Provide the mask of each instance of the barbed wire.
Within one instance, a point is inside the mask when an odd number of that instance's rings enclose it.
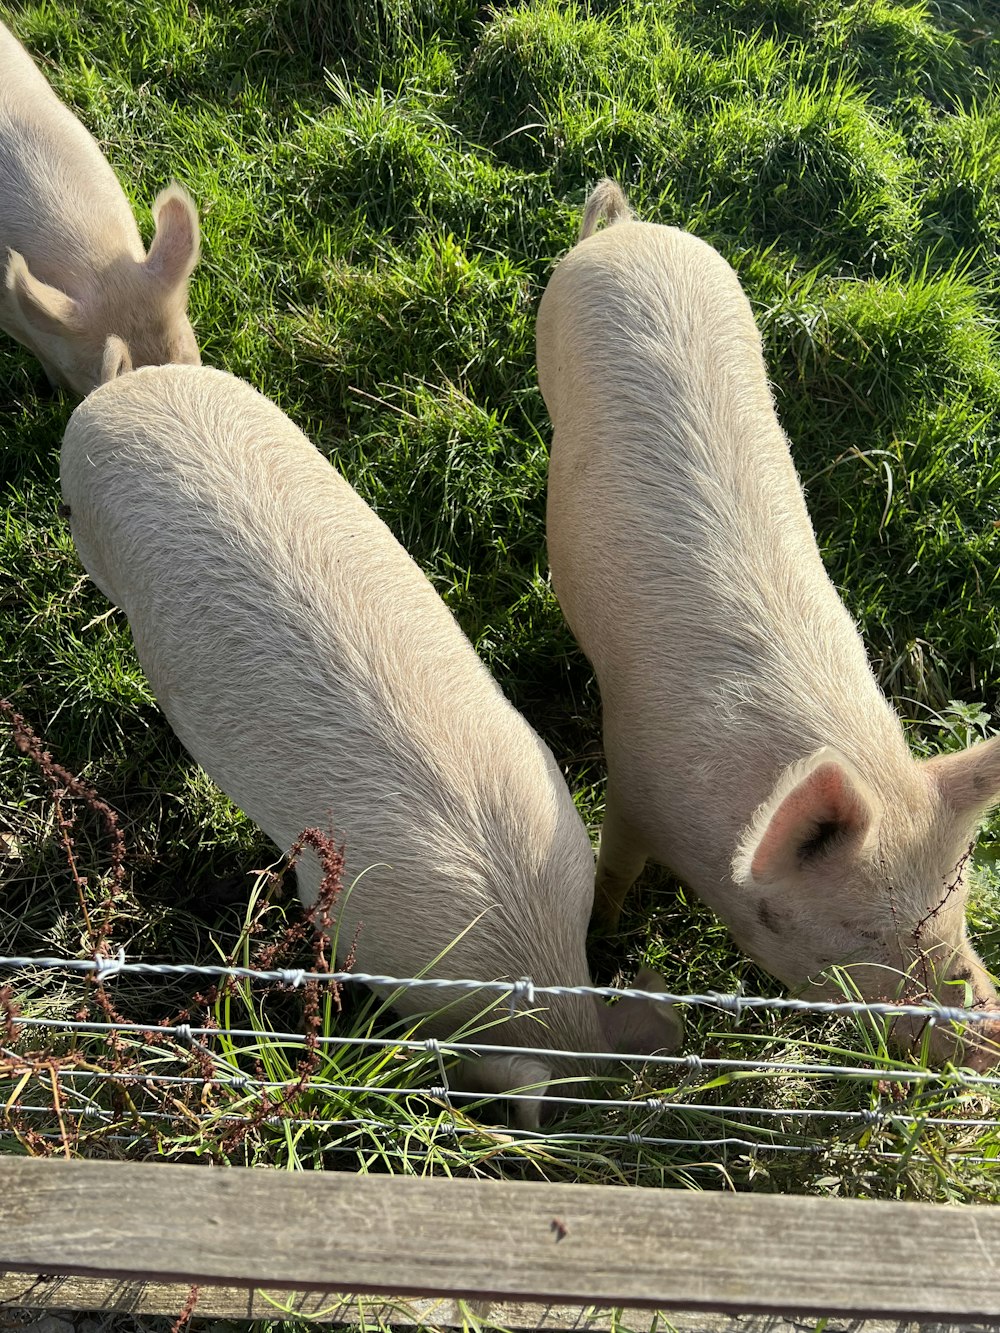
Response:
[[[843,1065],[820,1062],[739,1059],[685,1054],[639,1053],[573,1050],[547,1046],[507,1045],[488,1040],[473,1042],[461,1040],[356,1037],[320,1034],[311,1039],[322,1048],[367,1047],[453,1055],[525,1055],[590,1063],[600,1061],[620,1063],[639,1062],[687,1070],[695,1080],[709,1070],[757,1073],[827,1075],[905,1083],[919,1083],[942,1078],[940,1071],[931,1069]],[[153,1036],[171,1036],[183,1044],[191,1045],[195,1038],[224,1036],[276,1043],[304,1045],[302,1033],[270,1031],[265,1033],[251,1029],[149,1024],[112,1021],[49,1019],[17,1016],[16,1022],[20,1027],[97,1033],[131,1032]],[[1000,1076],[983,1075],[963,1070],[962,1081],[982,1089],[1000,1088]]]
[[[526,977],[511,981],[426,977],[406,977],[350,971],[312,971],[305,969],[259,969],[220,964],[127,962],[122,949],[114,958],[98,956],[88,959],[18,956],[0,956],[0,971],[70,971],[88,974],[102,984],[119,975],[174,977],[192,976],[207,979],[242,979],[297,988],[309,982],[342,985],[357,983],[380,989],[415,989],[490,992],[531,1007],[538,997],[583,997],[643,1000],[665,1005],[708,1006],[739,1016],[744,1011],[763,1010],[832,1015],[914,1016],[936,1021],[972,1024],[1000,1021],[1000,1009],[973,1008],[929,1003],[806,1000],[796,997],[769,997],[731,993],[661,993],[628,987],[540,985]]]
[[[873,1126],[891,1119],[894,1123],[939,1126],[954,1125],[954,1119],[937,1116],[917,1116],[891,1109],[845,1111],[834,1108],[764,1107],[692,1102],[676,1102],[664,1097],[621,1098],[569,1097],[546,1090],[545,1103],[571,1108],[622,1112],[634,1110],[660,1115],[672,1112],[699,1113],[725,1118],[753,1116],[785,1120],[831,1120]],[[60,1082],[82,1076],[97,1083],[107,1081],[175,1087],[203,1086],[218,1081],[224,1081],[235,1090],[244,1093],[285,1090],[297,1086],[298,1079],[268,1080],[222,1071],[219,1079],[178,1075],[132,1074],[103,1071],[56,1070]],[[446,1091],[452,1101],[480,1103],[483,1093],[439,1086],[432,1087],[353,1084],[317,1077],[312,1082],[313,1088],[330,1093],[369,1093],[384,1097],[421,1096],[440,1099]],[[992,1127],[1000,1124],[997,1118],[962,1117],[965,1127]],[[533,1102],[538,1098],[536,1093],[509,1091],[504,1099],[513,1102]],[[315,1118],[287,1122],[315,1125]],[[20,1110],[40,1110],[19,1103]],[[9,1058],[17,1058],[6,1049],[3,1054]],[[346,1122],[338,1120],[324,1123],[341,1125]]]
[[[564,1145],[614,1145],[638,1148],[674,1147],[723,1148],[727,1150],[745,1150],[750,1156],[795,1154],[811,1157],[831,1157],[836,1155],[836,1149],[855,1146],[816,1142],[795,1144],[744,1139],[737,1136],[671,1138],[634,1132],[614,1134],[591,1131],[532,1131],[509,1126],[496,1131],[483,1126],[458,1124],[442,1119],[426,1127],[429,1140],[463,1140],[492,1141],[502,1145],[507,1143],[534,1144],[548,1148]],[[267,1115],[261,1122],[288,1130],[303,1129],[359,1130],[392,1138],[398,1136],[398,1127],[390,1121],[361,1117],[337,1119]],[[934,1166],[935,1159],[926,1154],[867,1149],[864,1155],[876,1162],[905,1162]],[[961,1161],[968,1165],[997,1165],[998,1157],[977,1153],[961,1153]],[[143,1141],[143,1135],[102,1134],[102,1139],[136,1144]],[[22,1105],[21,1112],[52,1115],[52,1107]],[[165,1112],[160,1118],[167,1122],[185,1124],[188,1117]],[[230,1124],[243,1124],[244,1117],[233,1114],[222,1114],[219,1119]],[[57,1142],[61,1136],[53,1131],[39,1131],[41,1137]],[[62,1115],[77,1118],[87,1113],[62,1107]],[[10,1130],[0,1128],[0,1140],[16,1137]],[[402,1157],[408,1154],[389,1144],[390,1155]],[[115,1117],[104,1115],[105,1123],[112,1123]]]
[[[556,1133],[543,1135],[509,1129],[502,1136],[519,1142],[534,1141],[548,1148],[561,1144],[609,1143],[640,1147],[672,1143],[679,1146],[690,1146],[691,1140],[650,1140],[638,1135],[615,1135]],[[741,1144],[734,1139],[700,1141],[705,1146],[746,1147],[749,1157],[756,1158],[760,1154],[786,1153],[817,1157],[830,1157],[830,1150],[819,1145],[762,1145],[754,1143]],[[936,1164],[932,1158],[913,1154],[875,1150],[868,1154],[874,1162],[895,1163],[908,1162],[931,1166]],[[460,1126],[456,1128],[443,1124],[435,1127],[436,1136],[445,1140],[464,1137],[483,1138],[484,1130]],[[363,1130],[367,1133],[395,1133],[394,1127],[381,1122],[358,1119],[329,1123]],[[101,1142],[111,1142],[132,1146],[141,1145],[146,1141],[142,1135],[102,1133]],[[266,1117],[265,1123],[295,1127],[322,1127],[322,1122]],[[962,1159],[966,1165],[996,1166],[997,1158],[985,1155],[967,1154]],[[412,1158],[412,1153],[391,1145],[379,1145],[379,1155],[399,1159]],[[490,1161],[502,1165],[514,1165],[520,1160],[512,1155],[499,1152],[491,1154]],[[53,1131],[36,1131],[38,1138],[57,1144],[62,1143],[62,1135]],[[9,1131],[0,1128],[0,1141],[17,1137]],[[638,1165],[638,1161],[625,1161],[623,1165]]]

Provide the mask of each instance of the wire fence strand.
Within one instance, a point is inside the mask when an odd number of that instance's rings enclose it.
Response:
[[[350,971],[311,971],[304,969],[259,969],[218,964],[176,964],[126,961],[123,956],[85,960],[47,957],[0,956],[0,971],[70,971],[86,974],[103,983],[118,975],[169,977],[198,977],[212,980],[239,979],[298,988],[309,982],[340,985],[360,984],[382,990],[418,990],[492,993],[514,1001],[528,995],[532,997],[592,997],[602,999],[635,999],[662,1005],[706,1006],[739,1016],[744,1012],[765,1010],[822,1015],[917,1016],[931,1021],[976,1024],[1000,1021],[1000,1010],[926,1003],[806,1000],[795,997],[773,997],[717,993],[669,993],[605,986],[544,986],[525,978],[512,981],[430,977],[406,977]]]

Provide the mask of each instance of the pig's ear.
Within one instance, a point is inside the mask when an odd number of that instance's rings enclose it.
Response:
[[[22,254],[10,249],[6,275],[6,285],[23,317],[33,327],[46,334],[64,336],[77,330],[83,323],[81,307],[78,302],[59,289],[41,282],[32,275]]]
[[[878,802],[854,768],[834,750],[826,746],[786,771],[772,795],[757,813],[733,861],[733,875],[737,883],[772,884],[802,872],[811,864],[832,858],[855,859],[874,836],[881,812]]]
[[[131,358],[127,344],[120,338],[114,335],[109,335],[104,344],[100,374],[98,383],[103,384],[133,370]]]
[[[197,211],[191,198],[181,186],[175,182],[158,194],[152,208],[156,231],[145,262],[146,271],[163,283],[168,289],[183,288],[198,262],[200,246],[200,231]]]
[[[600,1010],[601,1021],[610,1049],[624,1057],[649,1055],[659,1051],[674,1051],[680,1046],[683,1036],[683,1022],[674,1005],[662,1002],[624,997],[611,1005],[601,1005]],[[664,994],[670,990],[659,974],[647,968],[642,968],[629,988]]]
[[[1000,736],[990,740],[978,743],[960,752],[935,757],[925,762],[925,770],[930,774],[946,804],[956,815],[976,819],[1000,801]]]

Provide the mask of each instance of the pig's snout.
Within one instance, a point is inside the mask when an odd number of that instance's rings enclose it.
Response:
[[[1000,1018],[993,1018],[980,1024],[969,1025],[963,1039],[963,1051],[961,1063],[980,1073],[992,1070],[1000,1063]]]
[[[972,1021],[962,1026],[941,1019],[930,1028],[929,1053],[935,1066],[950,1063],[982,1073],[993,1069],[1000,1061],[1000,1007],[994,994],[988,1006],[989,1017]],[[928,1030],[928,1019],[915,1015],[901,1015],[892,1025],[892,1038],[895,1046],[908,1053],[920,1052]],[[944,999],[945,1005],[956,1002]]]

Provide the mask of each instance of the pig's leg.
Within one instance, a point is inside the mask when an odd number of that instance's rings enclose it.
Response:
[[[614,934],[618,930],[622,906],[628,891],[644,867],[647,857],[638,835],[621,813],[612,788],[609,783],[604,824],[602,828],[595,883],[595,897],[590,929],[599,934]]]

